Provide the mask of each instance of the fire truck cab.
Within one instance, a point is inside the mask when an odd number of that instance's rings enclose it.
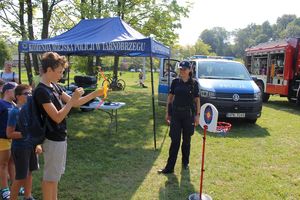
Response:
[[[246,49],[246,56],[245,63],[248,70],[252,76],[256,77],[256,82],[262,92],[263,96],[263,102],[267,102],[270,96],[275,94],[279,95],[283,97],[287,97],[290,102],[296,102],[300,104],[300,59],[300,38],[288,38],[290,39],[269,42],[263,43],[257,45]]]

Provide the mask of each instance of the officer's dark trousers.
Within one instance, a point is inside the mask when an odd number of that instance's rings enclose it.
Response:
[[[171,138],[171,145],[169,151],[169,156],[166,167],[165,168],[169,170],[174,170],[175,165],[180,145],[181,137],[181,132],[182,134],[182,147],[181,145],[182,153],[182,164],[185,165],[189,164],[190,147],[191,137],[193,135],[194,131],[194,117],[191,112],[187,111],[183,111],[185,112],[179,112],[173,113],[171,117],[170,132],[169,134]]]

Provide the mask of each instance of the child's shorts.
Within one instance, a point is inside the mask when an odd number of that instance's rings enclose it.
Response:
[[[43,150],[44,162],[44,169],[43,180],[46,181],[51,181],[58,182],[60,179],[65,170],[66,161],[67,145],[67,141],[54,141],[46,139],[43,144],[42,146]]]
[[[15,179],[18,180],[26,179],[28,175],[28,173],[38,169],[39,167],[38,162],[38,158],[35,152],[35,149],[32,147],[17,148],[13,147],[12,150],[12,155],[15,165],[16,175]]]
[[[12,141],[13,140],[9,139],[0,138],[0,151],[9,150],[11,149],[11,145]]]

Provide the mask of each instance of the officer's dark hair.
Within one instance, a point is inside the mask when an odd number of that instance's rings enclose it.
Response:
[[[191,71],[189,73],[189,79],[188,81],[190,85],[191,91],[191,96],[193,97],[192,100],[191,104],[192,108],[192,111],[195,116],[196,107],[195,109],[194,100],[194,88],[195,80],[193,78],[193,70],[191,62],[190,64],[190,69]]]
[[[188,81],[191,86],[192,91],[192,95],[194,91],[194,82],[195,82],[193,78],[193,70],[191,62],[190,64],[190,69],[191,71],[189,73],[189,80]]]

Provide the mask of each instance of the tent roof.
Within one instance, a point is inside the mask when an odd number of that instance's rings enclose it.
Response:
[[[49,51],[53,51],[63,55],[95,55],[104,56],[108,55],[131,56],[143,56],[170,57],[170,49],[162,44],[156,41],[150,37],[146,37],[131,27],[118,17],[111,17],[113,18],[91,19],[84,19],[82,20],[70,30],[58,36],[51,38],[42,40],[22,41],[19,42],[19,52],[28,53],[41,53]]]

